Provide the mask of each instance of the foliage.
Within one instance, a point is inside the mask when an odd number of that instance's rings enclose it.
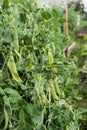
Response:
[[[80,29],[85,30],[87,27],[87,21],[83,19],[85,18],[82,16],[86,15],[80,11],[82,10],[77,10],[76,12],[75,7],[77,5],[73,4],[72,5],[69,9],[69,16],[68,14],[69,18],[68,16],[69,22],[69,32],[70,36],[74,38],[77,41],[78,45],[77,43],[77,47],[74,51],[75,56],[78,57],[78,62],[76,64],[81,71],[80,76],[79,74],[80,79],[79,84],[77,90],[78,88],[79,93],[82,97],[82,100],[78,101],[77,103],[79,107],[84,109],[85,108],[87,107],[87,99],[86,94],[87,96],[87,91],[86,87],[87,85],[87,81],[86,83],[87,78],[85,73],[83,74],[82,75],[83,70],[83,66],[85,65],[86,66],[85,69],[86,67],[87,69],[87,65],[84,64],[84,63],[85,59],[87,55],[87,44],[86,46],[87,42],[86,44],[87,40],[87,36],[83,36],[85,37],[79,39],[78,37],[77,39],[77,36],[76,31],[78,30],[82,30]],[[87,129],[87,113],[84,115],[83,113],[83,120],[81,120],[79,121],[80,129],[83,130]],[[78,19],[78,15],[79,17],[79,24],[77,23]]]
[[[86,19],[85,21],[83,17],[85,13],[81,13],[83,12],[80,10],[75,11],[77,10],[75,10],[76,6],[75,2],[74,4],[71,5],[68,9],[68,16],[69,28],[69,32],[70,36],[76,39],[77,33],[76,35],[76,31],[80,29],[81,30],[82,29],[86,29],[87,27],[87,23]],[[72,32],[72,30],[73,30],[73,31]]]
[[[79,96],[77,91],[75,91],[73,86],[78,84],[78,78],[79,70],[76,65],[77,59],[72,57],[66,59],[65,54],[66,45],[68,41],[66,37],[62,34],[60,29],[61,25],[65,22],[64,18],[59,17],[58,10],[55,8],[48,10],[44,8],[38,8],[36,3],[32,0],[13,0],[4,0],[1,2],[0,15],[0,56],[1,60],[0,61],[0,114],[1,112],[0,121],[0,129],[5,130],[7,129],[12,130],[59,130],[57,129],[64,130],[75,130],[79,129],[78,121],[82,116],[82,112],[80,113],[75,104],[75,101],[82,99]]]

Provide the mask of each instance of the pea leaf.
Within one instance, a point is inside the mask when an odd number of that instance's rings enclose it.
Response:
[[[33,130],[35,127],[34,122],[30,119],[32,118],[27,117],[25,125],[25,130],[30,130],[28,129]]]
[[[27,113],[31,114],[32,116],[36,108],[35,107],[33,104],[28,104],[27,103],[26,108]]]
[[[7,95],[8,93],[8,96],[9,102],[14,103],[16,103],[22,99],[19,93],[15,90],[10,88],[6,88],[5,90],[4,88],[4,91]]]
[[[25,121],[25,113],[23,109],[22,108],[19,112],[19,118],[21,121]]]
[[[15,90],[11,88],[6,88],[5,87],[4,92],[8,94],[12,94],[15,95],[13,94],[18,95],[18,92]]]
[[[4,92],[2,88],[0,88],[0,94],[3,95],[4,95]]]
[[[9,107],[10,105],[10,103],[8,97],[6,95],[3,97],[4,103],[4,105]]]
[[[61,18],[57,20],[59,21],[58,22],[62,24],[66,22],[66,19],[65,18]]]
[[[49,130],[57,130],[57,129],[51,126],[49,126]]]
[[[52,9],[52,15],[56,18],[58,18],[58,13],[56,9]]]
[[[27,104],[26,109],[27,113],[29,113],[32,117],[32,121],[36,124],[37,124],[41,123],[42,119],[41,113],[40,112],[35,105],[31,104]]]
[[[42,14],[43,19],[49,20],[51,18],[51,14],[47,11],[43,11]]]
[[[8,7],[9,5],[9,0],[3,0],[3,7]]]

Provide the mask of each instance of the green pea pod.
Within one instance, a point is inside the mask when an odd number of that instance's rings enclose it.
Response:
[[[18,74],[16,66],[13,55],[11,54],[8,60],[7,65],[9,69],[11,74],[16,81],[18,82],[22,82],[22,81]]]
[[[53,56],[50,50],[48,50],[48,60],[50,65],[53,64]]]
[[[6,130],[8,126],[9,119],[8,114],[5,107],[4,108],[5,121],[5,125],[3,129],[4,130]]]
[[[43,85],[40,85],[39,88],[39,92],[41,96],[41,100],[42,104],[45,104],[47,101],[46,95],[45,94]]]
[[[56,67],[52,67],[51,69],[53,73],[57,73],[57,68]]]
[[[55,88],[52,80],[50,83],[50,85],[51,93],[54,100],[58,100],[59,99],[56,93]]]
[[[44,89],[42,85],[38,87],[40,88],[39,89],[40,93],[43,93],[44,91]]]
[[[42,104],[44,104],[48,101],[47,100],[45,93],[43,92],[41,96]]]
[[[61,95],[60,89],[58,85],[57,78],[55,78],[53,82],[54,84],[55,89],[58,95]]]
[[[33,62],[33,57],[31,55],[29,65],[27,66],[25,70],[27,71],[25,72],[29,72],[32,68]]]
[[[19,50],[19,45],[18,34],[16,28],[14,26],[13,30],[14,36],[14,47],[18,52]]]

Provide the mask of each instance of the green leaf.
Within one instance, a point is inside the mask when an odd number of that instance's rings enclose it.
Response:
[[[21,97],[17,91],[11,88],[6,88],[5,87],[4,92],[8,94],[17,96]]]
[[[4,105],[9,107],[10,105],[10,103],[8,97],[6,95],[3,97],[4,103]]]
[[[27,19],[26,14],[27,13],[20,13],[20,21],[24,23],[25,23],[26,19]]]
[[[57,129],[51,126],[50,125],[48,130],[57,130]]]
[[[3,43],[12,43],[14,39],[13,36],[12,30],[11,29],[7,29],[5,33],[4,40],[3,38]]]
[[[27,104],[26,107],[26,109],[27,113],[33,115],[34,112],[36,108],[35,109],[35,105],[31,104]]]
[[[41,124],[39,125],[37,125],[36,130],[45,130],[45,126]]]
[[[9,0],[3,0],[3,7],[8,7],[9,5]]]
[[[58,18],[59,14],[58,16],[58,13],[56,9],[52,9],[52,15],[56,18]]]
[[[9,102],[13,103],[17,103],[18,101],[22,99],[19,93],[15,90],[10,88],[6,88],[5,90],[4,88],[4,92],[9,95],[9,99],[8,97],[9,101]]]
[[[34,123],[34,124],[38,124],[38,125],[42,123],[42,116],[40,112],[38,111],[37,111],[33,114],[32,119]]]
[[[30,130],[28,129],[33,130],[35,129],[35,127],[34,122],[30,119],[32,118],[27,118],[25,125],[25,130]]]
[[[42,14],[43,19],[49,20],[51,18],[51,14],[47,11],[43,11]]]
[[[27,104],[26,108],[25,108],[28,114],[30,114],[32,118],[32,121],[36,124],[38,124],[42,122],[42,114],[41,113],[34,104]]]
[[[23,1],[25,0],[13,0],[15,1],[11,0],[9,0],[13,3],[18,3],[16,4],[21,3],[25,2]]]
[[[4,91],[1,87],[0,89],[0,94],[3,95],[4,95]]]
[[[58,22],[62,24],[66,22],[66,19],[65,18],[61,18],[57,20],[59,21]]]
[[[23,109],[22,108],[19,112],[19,118],[21,121],[25,121],[25,113]]]
[[[73,97],[77,100],[82,100],[82,97],[77,96]]]
[[[14,79],[18,82],[22,82],[22,81],[18,74],[16,66],[13,55],[11,54],[8,60],[7,65]]]

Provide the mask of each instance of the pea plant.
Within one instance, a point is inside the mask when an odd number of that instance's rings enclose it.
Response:
[[[77,90],[74,89],[74,86],[78,84],[78,77],[79,71],[76,65],[77,59],[73,57],[67,59],[65,56],[65,51],[68,40],[67,36],[65,36],[61,30],[61,28],[66,20],[60,16],[58,7],[54,7],[50,9],[42,8],[37,7],[37,3],[32,0],[4,0],[0,2],[0,129],[3,130],[63,130],[79,130],[78,120],[82,118],[82,114],[85,110],[80,113],[79,109],[76,105],[76,100],[80,100]]]

